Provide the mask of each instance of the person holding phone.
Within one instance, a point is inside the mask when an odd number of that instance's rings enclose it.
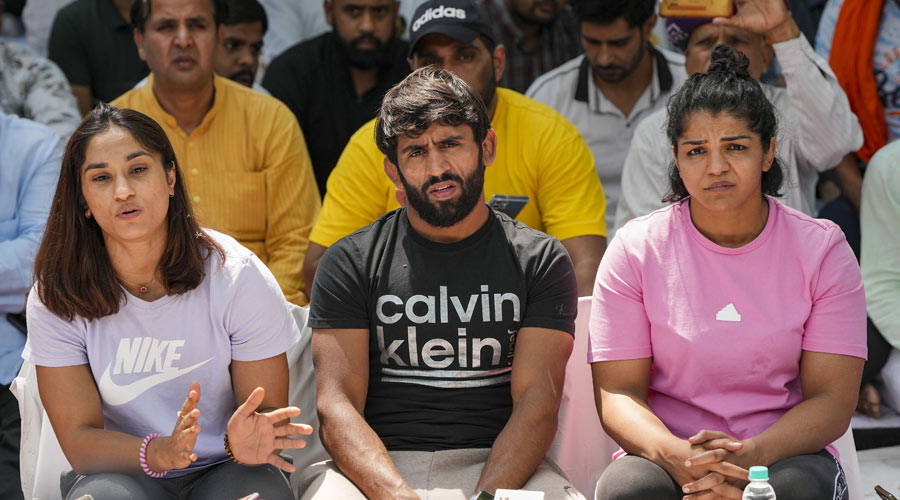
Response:
[[[278,455],[279,449],[304,447],[305,442],[292,436],[311,433],[311,427],[287,422],[301,410],[288,406],[288,369],[285,352],[300,336],[275,277],[256,256],[228,236],[198,227],[172,146],[159,124],[139,112],[101,104],[86,117],[67,144],[45,234],[35,261],[35,282],[27,302],[28,339],[22,356],[35,365],[41,399],[60,444],[73,470],[61,478],[63,499],[80,497],[148,499],[222,499],[258,492],[268,500],[294,498],[283,473],[295,468]]]
[[[669,171],[670,192],[666,199],[674,204],[626,224],[613,241],[598,270],[592,306],[589,346],[597,408],[605,430],[623,448],[596,485],[596,499],[739,499],[751,465],[767,465],[777,497],[795,500],[847,499],[847,484],[832,443],[846,431],[855,407],[866,349],[865,299],[859,266],[841,230],[830,221],[814,219],[777,201],[785,174],[778,152],[776,111],[757,81],[749,75],[749,59],[741,53],[721,45],[714,48],[708,72],[693,74],[668,104],[667,136],[674,161]]]

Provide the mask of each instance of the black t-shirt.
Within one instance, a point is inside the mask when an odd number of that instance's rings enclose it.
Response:
[[[486,224],[470,237],[447,245],[425,239],[412,229],[403,207],[333,244],[321,259],[312,291],[309,326],[319,329],[369,329],[369,384],[364,417],[389,450],[435,450],[490,447],[511,416],[510,378],[516,339],[520,328],[533,327],[556,329],[573,335],[578,295],[573,266],[562,245],[555,239],[493,210]]]
[[[336,39],[331,31],[290,48],[273,60],[266,72],[263,85],[270,93],[288,106],[297,118],[306,140],[320,194],[326,193],[326,181],[350,138],[362,125],[375,118],[385,93],[408,74],[410,70],[407,61],[408,43],[397,38],[388,43],[386,64],[380,69],[376,85],[362,96],[357,96],[350,72],[350,66],[338,48]]]
[[[134,40],[132,28],[116,9],[112,0],[77,0],[61,8],[55,17],[48,42],[48,57],[62,69],[71,85],[79,85],[89,87],[95,101],[110,102],[131,89],[149,73],[148,65],[140,59]]]

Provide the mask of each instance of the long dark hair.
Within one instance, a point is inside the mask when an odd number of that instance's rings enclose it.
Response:
[[[683,134],[688,121],[695,113],[703,111],[714,115],[723,112],[745,121],[753,132],[760,136],[763,151],[768,152],[772,138],[777,135],[777,121],[775,109],[764,93],[759,83],[748,74],[749,59],[740,51],[724,45],[718,45],[712,51],[709,69],[706,74],[698,73],[692,74],[678,92],[671,97],[668,103],[668,120],[666,128],[667,138],[677,154],[678,140]],[[763,194],[779,196],[784,176],[783,169],[777,155],[769,170],[762,173],[761,185]],[[663,198],[662,202],[676,202],[690,196],[673,160],[669,167],[670,192]]]
[[[99,104],[82,122],[69,139],[62,162],[59,179],[41,244],[35,260],[35,276],[39,298],[51,312],[70,321],[76,315],[90,320],[117,313],[124,294],[106,250],[102,230],[95,220],[84,216],[86,203],[82,194],[81,171],[90,139],[116,126],[128,131],[141,146],[152,152],[161,154],[164,170],[175,172],[174,196],[170,198],[166,220],[167,239],[164,251],[158,265],[158,274],[167,294],[180,294],[196,288],[204,278],[204,262],[214,250],[224,259],[224,252],[214,240],[200,229],[192,210],[173,148],[165,133],[158,124],[146,115],[130,109],[119,109],[107,104]]]

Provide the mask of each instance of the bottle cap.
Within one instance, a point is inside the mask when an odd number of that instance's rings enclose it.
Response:
[[[749,478],[751,481],[756,480],[769,480],[768,472],[768,468],[764,466],[752,466],[749,470]]]

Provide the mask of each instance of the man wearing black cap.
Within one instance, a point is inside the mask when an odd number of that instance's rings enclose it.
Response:
[[[349,139],[358,128],[374,117],[385,92],[410,72],[406,58],[408,44],[393,35],[399,2],[392,0],[325,0],[324,5],[325,17],[332,30],[293,46],[272,61],[266,73],[263,85],[274,96],[286,104],[296,116],[306,139],[320,193],[325,195],[327,179]]]
[[[559,239],[567,250],[575,266],[580,296],[591,295],[594,277],[605,247],[606,226],[604,221],[605,199],[600,182],[594,170],[592,154],[576,128],[556,111],[510,90],[496,87],[504,71],[505,49],[496,43],[488,17],[470,0],[429,0],[419,7],[410,22],[410,64],[415,69],[433,64],[453,71],[477,92],[487,107],[498,141],[496,160],[485,174],[485,198],[495,203],[511,196],[520,197],[506,204],[509,214],[529,226]],[[311,244],[304,262],[304,276],[312,280],[320,258],[329,245],[405,203],[405,193],[393,184],[384,173],[384,156],[374,144],[374,119],[354,134],[329,178],[322,210],[311,235]]]

